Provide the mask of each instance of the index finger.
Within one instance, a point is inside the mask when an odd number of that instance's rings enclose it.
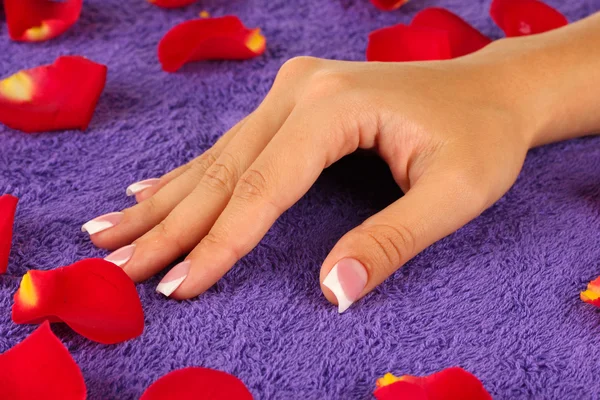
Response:
[[[303,196],[316,180],[325,167],[344,155],[337,148],[341,142],[336,138],[340,126],[334,126],[332,116],[322,108],[315,107],[307,110],[296,108],[282,127],[262,153],[242,176],[236,186],[230,201],[209,232],[200,243],[188,256],[185,264],[186,276],[171,296],[180,299],[193,297],[206,290],[225,274],[238,260],[254,248],[279,216]]]

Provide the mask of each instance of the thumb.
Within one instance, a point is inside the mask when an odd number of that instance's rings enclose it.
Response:
[[[468,174],[446,172],[435,175],[423,175],[415,185],[401,198],[342,237],[332,250],[322,265],[320,276],[321,287],[327,300],[339,304],[339,312],[342,313],[356,301],[368,293],[421,251],[438,240],[452,233],[477,216],[488,206],[487,196]]]

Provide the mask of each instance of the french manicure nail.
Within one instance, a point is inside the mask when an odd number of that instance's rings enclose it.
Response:
[[[84,224],[81,228],[81,232],[86,232],[90,235],[103,231],[116,225],[121,221],[124,215],[122,212],[113,212],[98,217]]]
[[[111,262],[120,267],[126,264],[132,257],[135,250],[136,244],[132,244],[127,246],[122,247],[113,252],[104,258],[104,260]]]
[[[348,309],[358,298],[364,289],[366,285],[368,277],[365,267],[357,260],[350,258],[346,258],[339,261],[333,268],[323,281],[323,285],[330,289],[334,294],[338,301],[338,312],[342,313]]]
[[[126,191],[126,195],[129,196],[133,196],[148,188],[149,188],[157,184],[160,180],[161,179],[155,178],[150,178],[152,179],[148,179],[136,182],[127,187]]]
[[[174,267],[168,272],[157,286],[156,291],[168,297],[178,288],[188,275],[190,267],[191,262],[188,260],[182,262],[178,264]]]

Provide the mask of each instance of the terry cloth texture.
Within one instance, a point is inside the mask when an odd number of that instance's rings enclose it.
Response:
[[[385,165],[376,158],[349,157],[327,170],[304,198],[278,220],[259,246],[208,292],[191,301],[169,301],[153,291],[163,274],[137,285],[147,317],[143,336],[119,345],[105,346],[90,342],[59,323],[52,326],[82,368],[90,399],[135,399],[156,379],[174,369],[195,365],[227,371],[243,380],[257,399],[369,399],[376,379],[386,373],[423,375],[457,364],[478,376],[495,399],[598,399],[600,395],[600,312],[579,300],[579,291],[600,273],[600,137],[569,141],[532,150],[516,185],[495,205],[459,231],[427,249],[342,316],[323,298],[318,281],[320,264],[342,234],[401,196]],[[109,66],[108,80],[89,130],[28,135],[0,126],[0,193],[12,193],[20,198],[8,273],[0,277],[0,353],[24,339],[35,327],[14,325],[10,319],[11,302],[22,275],[29,269],[46,270],[92,256],[104,256],[78,228],[89,219],[134,204],[124,190],[133,181],[159,176],[200,154],[236,122],[254,109],[269,89],[277,70],[287,59],[300,55],[363,61],[368,32],[381,27],[409,22],[417,11],[433,5],[448,8],[494,39],[503,36],[489,16],[489,0],[413,0],[395,12],[380,12],[366,0],[205,0],[184,9],[164,10],[142,0],[86,0],[80,21],[64,35],[47,43],[11,43],[4,25],[0,34],[0,76],[54,61],[58,55],[79,54]],[[234,14],[250,27],[261,27],[269,42],[264,56],[244,62],[209,62],[190,64],[174,75],[162,72],[155,53],[158,41],[174,24],[196,17],[203,9],[215,16]],[[571,22],[600,10],[600,0],[551,1]]]

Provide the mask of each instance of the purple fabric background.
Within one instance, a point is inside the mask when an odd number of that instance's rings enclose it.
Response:
[[[90,399],[136,399],[153,380],[176,368],[197,365],[224,370],[240,377],[258,399],[369,399],[376,379],[389,370],[397,374],[427,374],[457,364],[476,374],[496,399],[600,399],[600,313],[577,298],[587,282],[600,274],[598,227],[600,223],[600,137],[575,140],[532,150],[516,186],[494,206],[473,222],[425,251],[343,316],[323,298],[318,286],[319,265],[339,236],[401,195],[383,164],[374,158],[349,157],[325,172],[313,189],[275,224],[261,244],[210,291],[195,300],[178,303],[166,300],[154,292],[159,276],[137,286],[146,312],[146,327],[143,336],[118,346],[100,346],[74,334],[65,326],[53,326],[84,372]],[[365,0],[206,0],[185,9],[166,11],[139,0],[86,0],[80,21],[62,37],[43,44],[19,44],[9,41],[4,25],[0,33],[0,75],[50,62],[62,54],[81,54],[109,66],[108,81],[89,130],[29,136],[0,126],[0,191],[20,197],[8,274],[0,277],[0,353],[22,340],[34,327],[14,325],[10,319],[12,296],[27,269],[49,269],[87,257],[103,255],[79,229],[82,223],[98,215],[132,205],[124,187],[139,179],[158,176],[203,152],[227,129],[255,107],[268,90],[278,68],[290,57],[303,55],[363,61],[368,32],[373,29],[410,20],[417,11],[428,6],[443,6],[457,13],[494,39],[501,35],[488,16],[489,1],[414,0],[396,12],[382,13]],[[249,26],[261,26],[269,40],[266,55],[250,61],[197,63],[174,75],[160,71],[155,46],[164,33],[177,23],[194,17],[204,8],[216,16],[235,13]],[[573,21],[600,9],[600,0],[552,2]]]

